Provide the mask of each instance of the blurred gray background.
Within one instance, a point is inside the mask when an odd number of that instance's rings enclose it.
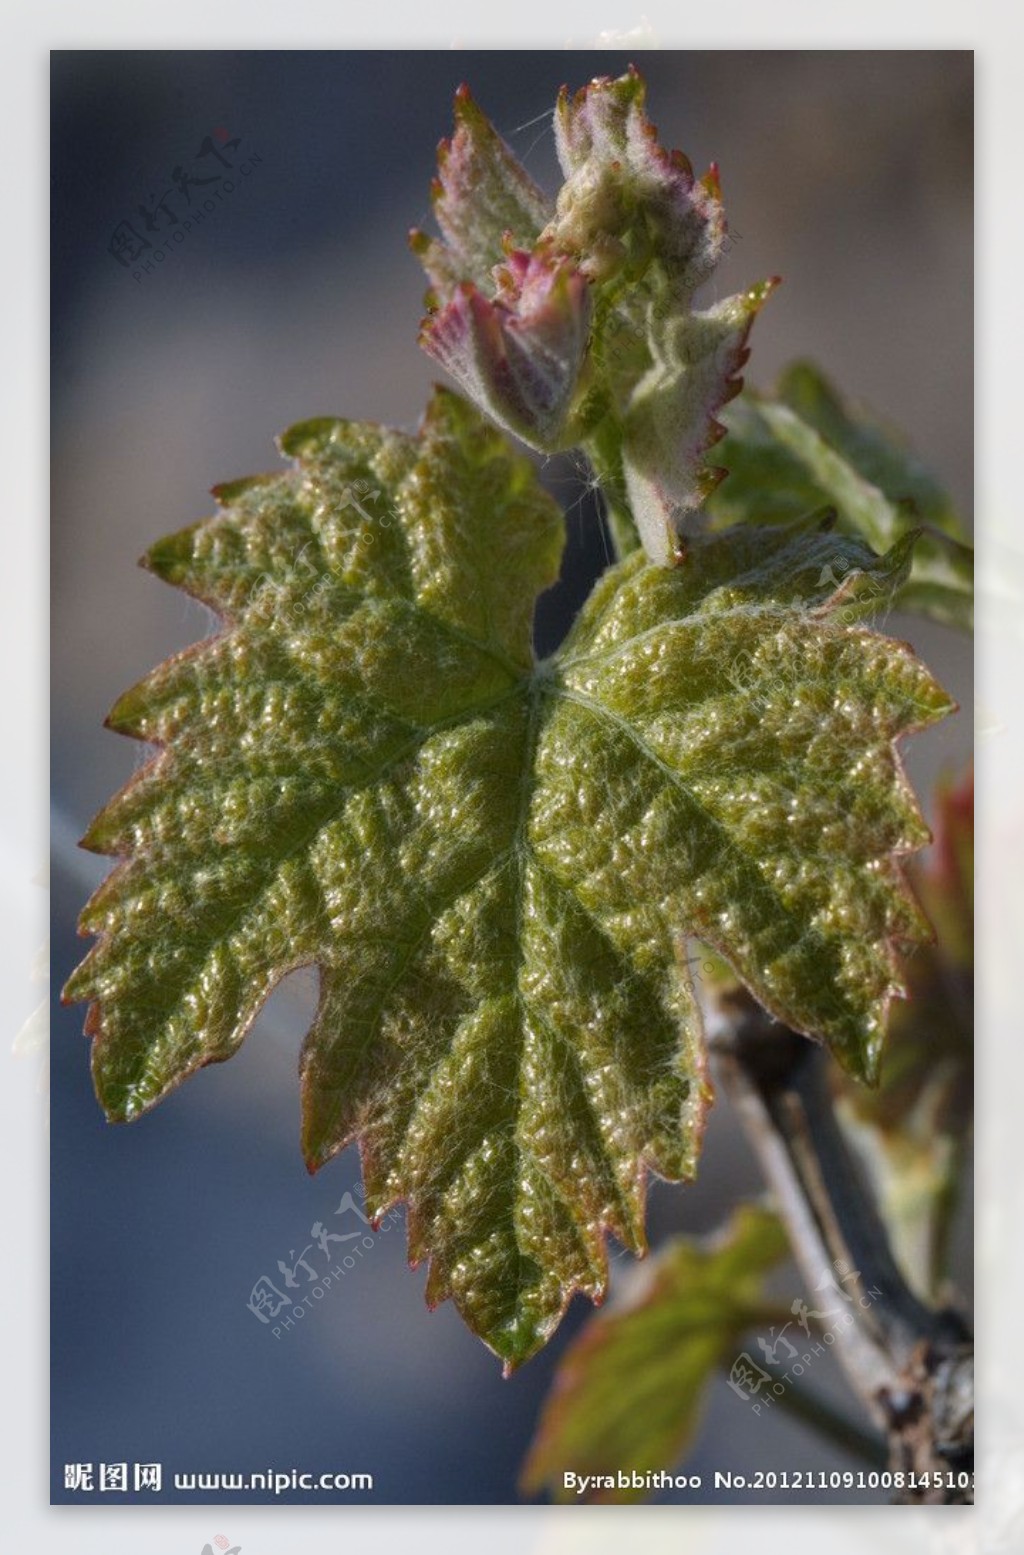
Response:
[[[558,182],[549,117],[557,87],[626,68],[624,52],[74,52],[53,55],[53,374],[52,378],[54,977],[59,988],[81,953],[74,918],[105,865],[73,847],[91,816],[143,759],[142,749],[101,729],[113,699],[160,659],[210,630],[210,614],[133,566],[151,540],[211,512],[210,485],[277,464],[273,437],[296,420],[328,412],[414,427],[436,372],[415,346],[424,279],[405,246],[409,226],[428,224],[435,142],[450,131],[452,94],[463,79],[541,184]],[[509,1382],[449,1307],[425,1311],[422,1273],[405,1269],[400,1226],[384,1233],[298,1328],[276,1340],[245,1306],[254,1282],[307,1245],[311,1223],[329,1216],[359,1175],[353,1151],[310,1180],[299,1158],[296,1058],[316,983],[300,975],[279,992],[239,1057],[201,1074],[130,1129],[105,1125],[91,1091],[81,1009],[55,1010],[53,1028],[53,1497],[64,1500],[63,1462],[161,1461],[171,1470],[369,1469],[379,1502],[514,1502],[518,1467],[559,1354],[588,1311],[579,1301],[550,1348]],[[697,168],[719,161],[734,243],[703,302],[777,272],[785,283],[756,323],[748,380],[765,386],[790,358],[815,358],[840,386],[898,424],[970,518],[972,484],[972,56],[967,53],[669,53],[638,56],[663,142],[684,149]],[[798,1425],[756,1421],[718,1384],[691,1470],[849,1466]],[[758,1179],[724,1105],[715,1108],[701,1178],[691,1189],[653,1186],[652,1243],[679,1229],[710,1229]],[[109,251],[120,222],[147,236],[139,206],[181,205],[172,169],[217,168],[216,151],[235,163],[233,192],[140,280]],[[971,661],[965,640],[938,627],[896,619],[889,628],[911,638],[965,710],[911,743],[907,766],[919,784],[962,765],[970,748]],[[602,558],[596,527],[570,465],[553,461],[544,476],[572,512],[565,584],[544,601],[537,630],[550,648]],[[813,1386],[844,1396],[833,1359],[822,1358]],[[967,1236],[961,1229],[961,1284],[968,1286]],[[800,1293],[791,1269],[779,1289]]]

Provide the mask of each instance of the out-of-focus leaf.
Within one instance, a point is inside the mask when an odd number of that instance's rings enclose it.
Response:
[[[813,365],[797,362],[784,373],[772,397],[748,390],[722,415],[728,432],[715,455],[730,473],[711,498],[709,509],[719,523],[754,522],[776,523],[799,517],[827,504],[837,508],[841,530],[859,536],[878,551],[885,551],[911,530],[920,530],[911,572],[896,605],[968,629],[973,621],[973,554],[965,530],[943,489],[895,437],[864,413],[855,413]]]
[[[941,1295],[949,1220],[956,1198],[973,1104],[973,776],[957,786],[941,786],[937,796],[938,818],[935,842],[927,863],[913,869],[912,883],[936,931],[936,939],[905,958],[906,999],[893,1005],[878,1089],[871,1090],[839,1081],[840,1114],[871,1173],[896,1254],[910,1283],[928,1300]]]
[[[584,1499],[605,1502],[636,1502],[651,1495],[644,1487],[620,1486],[619,1476],[671,1470],[689,1448],[698,1429],[708,1385],[717,1370],[732,1363],[738,1343],[747,1329],[785,1323],[790,1314],[763,1294],[764,1276],[788,1255],[787,1239],[781,1224],[769,1210],[749,1204],[738,1209],[723,1234],[705,1240],[677,1237],[665,1246],[634,1284],[628,1304],[599,1313],[589,1322],[561,1361],[522,1474],[523,1489],[535,1495],[546,1488],[555,1500],[580,1501],[576,1486],[563,1483],[566,1471],[592,1478]]]

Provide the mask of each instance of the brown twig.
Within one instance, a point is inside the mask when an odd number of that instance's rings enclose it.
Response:
[[[709,1016],[709,1036],[723,1087],[736,1106],[766,1178],[777,1199],[801,1273],[813,1291],[825,1271],[840,1268],[860,1310],[858,1320],[838,1332],[835,1346],[847,1377],[889,1442],[890,1468],[908,1480],[894,1498],[902,1502],[947,1503],[973,1501],[973,1489],[960,1486],[959,1479],[973,1471],[973,1339],[959,1314],[926,1306],[908,1286],[896,1264],[877,1210],[837,1123],[826,1079],[827,1056],[820,1047],[771,1019],[747,994],[732,990],[719,996]]]

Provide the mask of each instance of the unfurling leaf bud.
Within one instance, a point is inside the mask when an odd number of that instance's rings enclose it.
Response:
[[[456,99],[456,135],[442,147],[433,204],[443,239],[413,233],[413,247],[432,281],[420,342],[495,421],[543,452],[583,446],[602,475],[607,501],[625,514],[628,528],[658,563],[673,562],[683,536],[700,527],[699,510],[724,473],[705,461],[722,432],[715,415],[739,390],[750,324],[776,281],[763,283],[704,312],[692,311],[693,293],[709,278],[724,250],[727,231],[716,166],[697,180],[685,155],[663,149],[644,111],[644,84],[632,69],[620,79],[597,79],[574,95],[562,91],[555,114],[556,145],[565,180],[551,206],[464,90]]]

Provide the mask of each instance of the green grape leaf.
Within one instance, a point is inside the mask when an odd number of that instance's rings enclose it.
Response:
[[[109,722],[161,751],[91,824],[85,846],[123,859],[85,908],[80,927],[99,938],[65,992],[89,1001],[96,1092],[111,1119],[135,1118],[201,1065],[232,1055],[276,981],[301,964],[320,968],[320,1005],[302,1052],[303,1150],[312,1170],[358,1138],[372,1214],[407,1201],[411,1257],[430,1260],[428,1300],[452,1296],[469,1324],[511,1367],[550,1334],[574,1288],[600,1299],[606,1285],[605,1229],[642,1252],[645,1173],[693,1175],[708,1096],[697,1007],[682,965],[686,934],[713,944],[774,1013],[827,1042],[854,1074],[873,1076],[888,1002],[898,989],[895,943],[920,931],[898,858],[928,837],[894,748],[900,734],[942,716],[950,702],[909,649],[847,619],[859,586],[896,587],[908,564],[907,545],[886,557],[807,524],[708,537],[679,569],[650,565],[640,550],[603,577],[556,657],[536,664],[530,641],[535,599],[558,575],[565,523],[526,462],[464,401],[438,390],[418,437],[326,419],[294,428],[282,442],[293,469],[218,488],[221,513],[154,546],[146,565],[222,613],[223,631],[159,668],[117,702]],[[838,591],[830,581],[838,545],[855,562]]]
[[[730,473],[710,500],[709,511],[722,525],[749,521],[775,523],[795,518],[829,503],[838,510],[840,528],[867,541],[876,551],[886,551],[912,530],[919,533],[910,574],[896,601],[897,606],[969,630],[973,622],[973,552],[963,525],[942,488],[887,428],[847,405],[819,371],[808,363],[796,363],[784,372],[772,397],[748,390],[722,413],[727,435],[716,451],[716,458]]]
[[[906,957],[904,975],[908,998],[892,1006],[878,1089],[866,1090],[837,1075],[838,1113],[868,1169],[895,1254],[909,1283],[928,1301],[941,1300],[951,1215],[956,1204],[973,1110],[973,776],[958,784],[944,784],[938,789],[936,843],[912,868],[911,883],[935,930],[935,938]]]
[[[728,1368],[745,1331],[786,1324],[790,1311],[764,1296],[764,1277],[789,1254],[783,1225],[769,1210],[757,1205],[740,1206],[722,1232],[710,1238],[675,1237],[634,1278],[626,1301],[594,1316],[571,1346],[559,1366],[523,1470],[522,1489],[536,1495],[546,1488],[556,1501],[579,1501],[578,1480],[565,1485],[566,1471],[589,1478],[582,1499],[626,1504],[650,1497],[644,1485],[621,1484],[618,1476],[669,1470],[683,1458],[697,1434],[709,1384],[720,1368]]]

